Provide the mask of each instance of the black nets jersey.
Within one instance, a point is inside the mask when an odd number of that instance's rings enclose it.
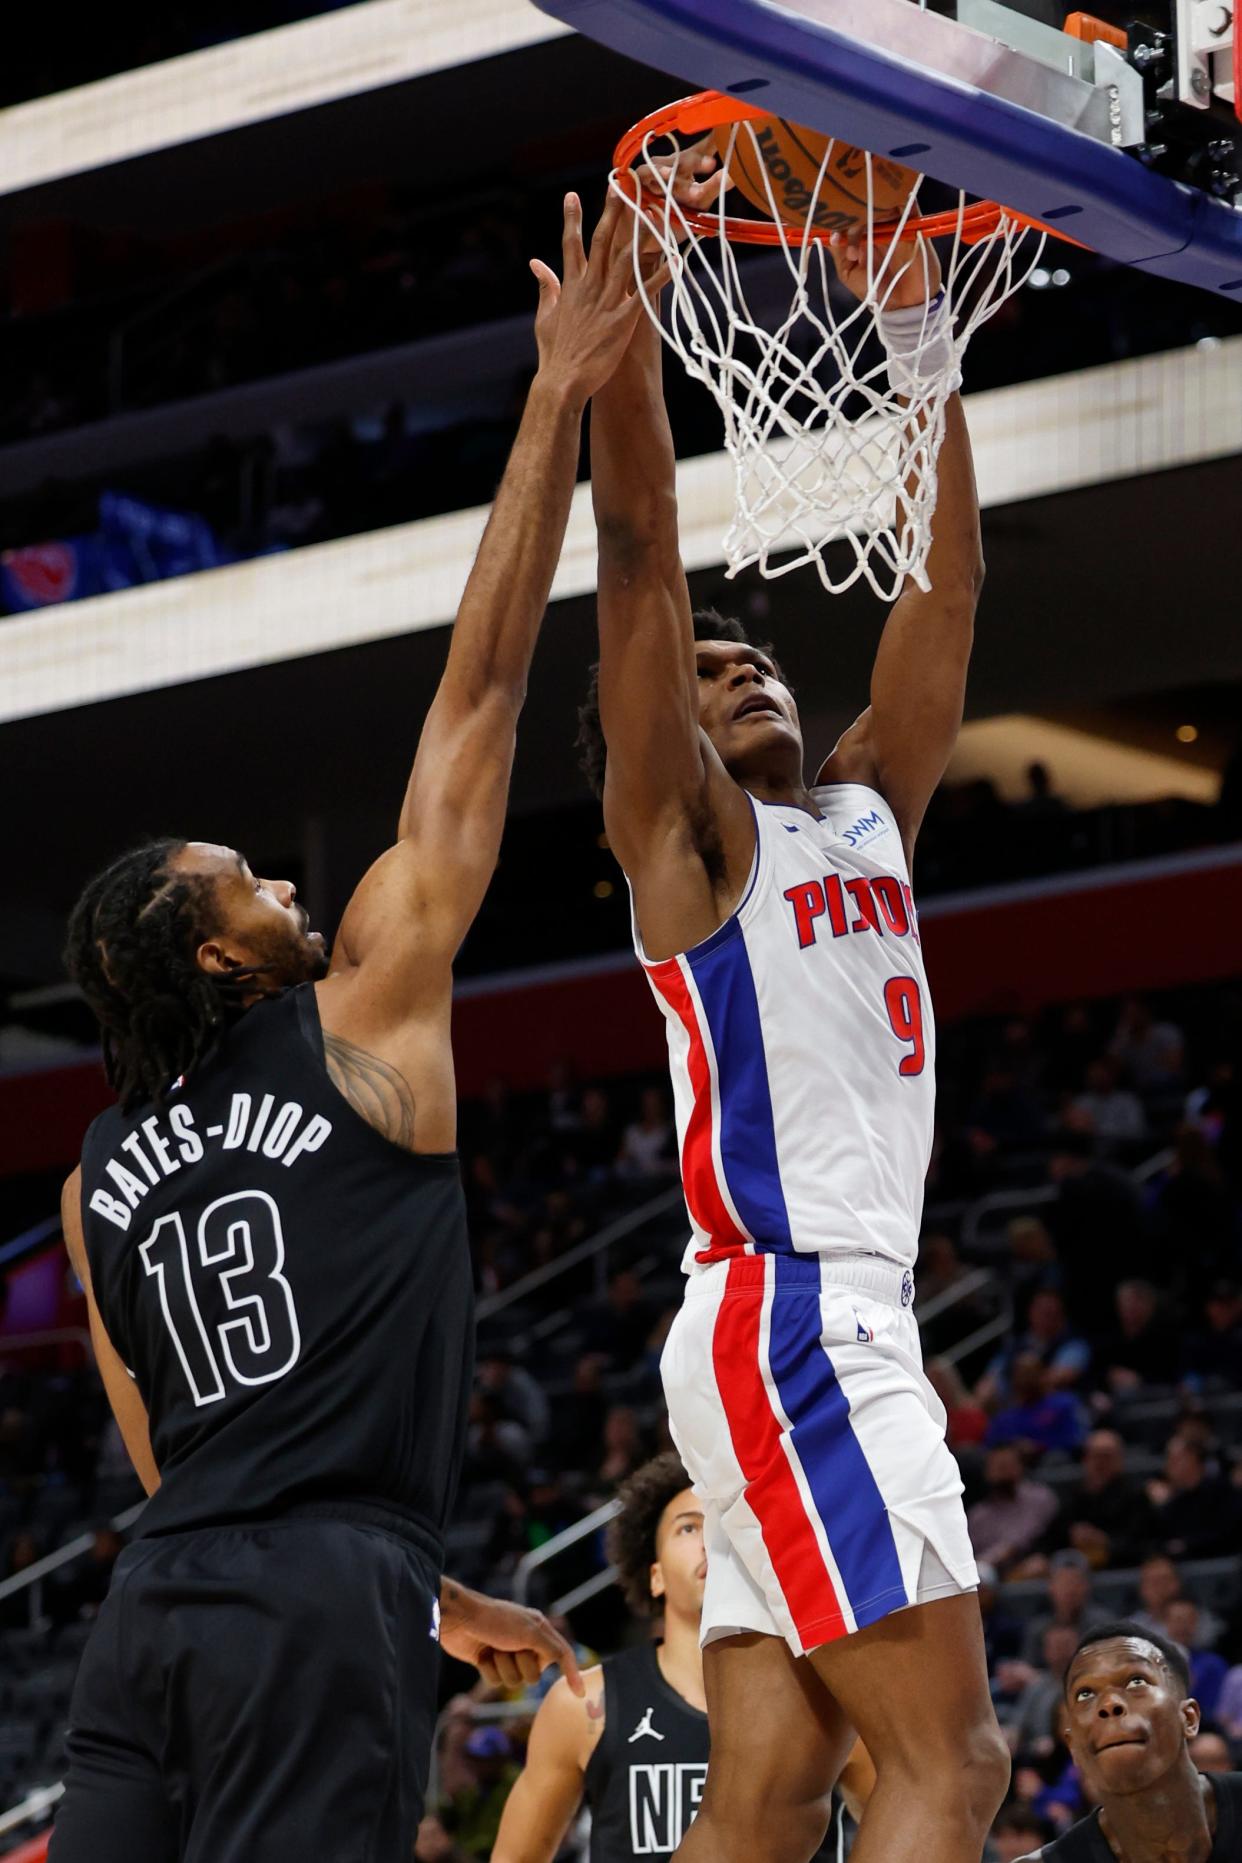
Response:
[[[585,1773],[585,1795],[591,1814],[590,1863],[630,1863],[631,1858],[669,1856],[676,1850],[697,1812],[706,1778],[709,1748],[707,1715],[692,1706],[663,1679],[654,1643],[645,1643],[604,1661],[605,1725]]]
[[[314,987],[308,984],[248,1010],[213,1056],[173,1093],[164,1111],[110,1109],[91,1125],[82,1154],[82,1209],[87,1254],[100,1317],[146,1404],[161,1484],[142,1519],[147,1535],[270,1518],[322,1504],[384,1510],[421,1540],[438,1566],[462,1451],[473,1356],[473,1289],[462,1188],[456,1155],[418,1155],[393,1145],[360,1117],[328,1079]]]
[[[1215,1794],[1217,1813],[1217,1826],[1209,1863],[1242,1863],[1242,1773],[1211,1776],[1210,1782]],[[1115,1853],[1099,1829],[1099,1812],[1094,1812],[1064,1835],[1043,1848],[1038,1854],[1042,1863],[1116,1863]]]

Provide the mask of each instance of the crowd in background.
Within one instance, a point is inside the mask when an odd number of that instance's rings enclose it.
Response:
[[[1015,1795],[997,1835],[997,1858],[1020,1855],[1018,1833],[1059,1829],[1085,1809],[1057,1724],[1060,1678],[1079,1634],[1103,1617],[1133,1610],[1187,1648],[1204,1717],[1203,1764],[1242,1758],[1242,1015],[1242,989],[1216,986],[1162,998],[1056,1007],[1035,1018],[968,1022],[942,1031],[940,1111],[917,1280],[929,1377],[946,1405],[950,1444],[961,1466],[978,1559],[995,1704],[1015,1756]],[[579,1082],[562,1066],[539,1094],[512,1094],[499,1078],[462,1112],[461,1147],[480,1295],[511,1297],[482,1327],[453,1562],[463,1579],[505,1590],[525,1557],[614,1493],[620,1481],[667,1441],[657,1362],[679,1298],[675,1139],[666,1087],[659,1081]],[[135,1493],[95,1382],[84,1372],[32,1373],[0,1355],[0,1516],[7,1528],[6,1575]],[[437,1819],[424,1832],[423,1857],[483,1857],[521,1753],[521,1730],[476,1721],[477,1690],[448,1716]],[[99,1526],[87,1552],[39,1600],[50,1638],[91,1616],[120,1541]],[[574,1630],[595,1647],[612,1647],[628,1630],[614,1593],[575,1616]],[[655,1209],[609,1256],[606,1276],[571,1252],[615,1218]],[[546,1595],[599,1570],[603,1551],[594,1538],[561,1563]],[[981,1196],[1012,1188],[1013,1212],[987,1226],[965,1220]],[[996,1316],[998,1292],[1013,1303],[1013,1326],[981,1347],[970,1342]],[[568,1259],[569,1270],[527,1294],[523,1278]],[[28,1606],[20,1596],[7,1602],[9,1634]]]

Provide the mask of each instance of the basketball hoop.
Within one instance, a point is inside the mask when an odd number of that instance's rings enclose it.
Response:
[[[611,185],[633,210],[635,267],[639,277],[652,251],[662,251],[672,274],[667,323],[649,301],[648,311],[692,378],[709,388],[725,418],[725,444],[735,472],[736,509],[724,546],[730,577],[753,564],[770,579],[813,562],[827,590],[839,594],[864,579],[882,600],[893,601],[909,576],[925,589],[946,411],[970,336],[1028,280],[1053,230],[993,203],[960,200],[951,211],[924,215],[917,206],[923,178],[897,166],[906,150],[884,159],[828,140],[815,177],[813,164],[781,201],[772,178],[787,173],[769,143],[766,161],[755,126],[774,122],[763,110],[720,93],[703,92],[654,113],[629,132],[616,149]],[[911,244],[916,265],[937,239],[953,242],[941,261],[945,291],[922,316],[906,311],[901,357],[886,356],[875,324],[905,267],[890,262],[895,243]],[[699,213],[680,204],[669,157],[712,132],[726,183],[713,210]],[[854,176],[857,225],[869,227],[867,295],[858,300],[838,281],[829,243],[842,226],[840,173]],[[774,317],[753,312],[735,249],[757,245],[782,253],[794,296]],[[736,187],[767,216],[753,220],[726,212],[726,196]],[[641,156],[641,188],[621,180]],[[828,559],[827,547],[841,540],[853,550]]]

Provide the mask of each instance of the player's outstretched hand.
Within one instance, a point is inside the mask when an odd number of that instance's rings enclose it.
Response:
[[[942,269],[933,242],[921,237],[899,241],[875,242],[869,255],[866,230],[860,226],[833,236],[829,248],[841,281],[862,301],[872,294],[876,308],[886,312],[918,307],[936,296],[942,285]]]
[[[577,1660],[569,1643],[539,1611],[510,1602],[488,1598],[459,1585],[446,1583],[442,1596],[441,1645],[451,1656],[477,1666],[488,1685],[510,1689],[536,1682],[551,1663],[559,1666],[572,1692],[581,1697],[585,1692]]]
[[[612,191],[592,239],[589,258],[583,244],[581,199],[574,193],[565,197],[562,277],[538,259],[530,264],[541,289],[536,327],[541,377],[558,385],[582,405],[611,378],[628,347],[639,318],[647,313],[635,277],[632,244],[632,209]],[[667,280],[667,270],[660,270],[645,282],[645,292],[654,299]]]
[[[715,151],[710,135],[672,156],[649,156],[636,170],[647,188],[660,194],[671,192],[673,199],[684,209],[705,213],[733,183]]]

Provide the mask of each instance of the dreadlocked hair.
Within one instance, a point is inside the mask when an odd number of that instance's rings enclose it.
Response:
[[[587,694],[579,710],[579,727],[576,744],[580,754],[580,765],[595,796],[599,799],[603,796],[606,761],[606,746],[600,718],[599,701],[599,662],[590,668]],[[719,640],[758,647],[762,644],[753,640],[739,619],[723,616],[710,607],[695,611],[693,618],[693,634],[696,641]],[[764,643],[762,651],[769,651]]]
[[[617,1566],[619,1582],[628,1604],[636,1614],[652,1616],[657,1608],[650,1589],[650,1568],[657,1558],[657,1537],[660,1520],[670,1503],[693,1484],[678,1456],[669,1450],[648,1461],[624,1482],[619,1491],[621,1511],[609,1525],[607,1541],[609,1559]]]
[[[196,948],[217,926],[213,884],[208,876],[172,873],[169,862],[188,845],[182,839],[159,839],[124,853],[85,887],[70,916],[64,962],[100,1025],[106,1075],[127,1113],[150,1101],[162,1108],[174,1083],[210,1055],[255,988],[256,971],[248,966],[220,979],[209,976],[196,962]]]

